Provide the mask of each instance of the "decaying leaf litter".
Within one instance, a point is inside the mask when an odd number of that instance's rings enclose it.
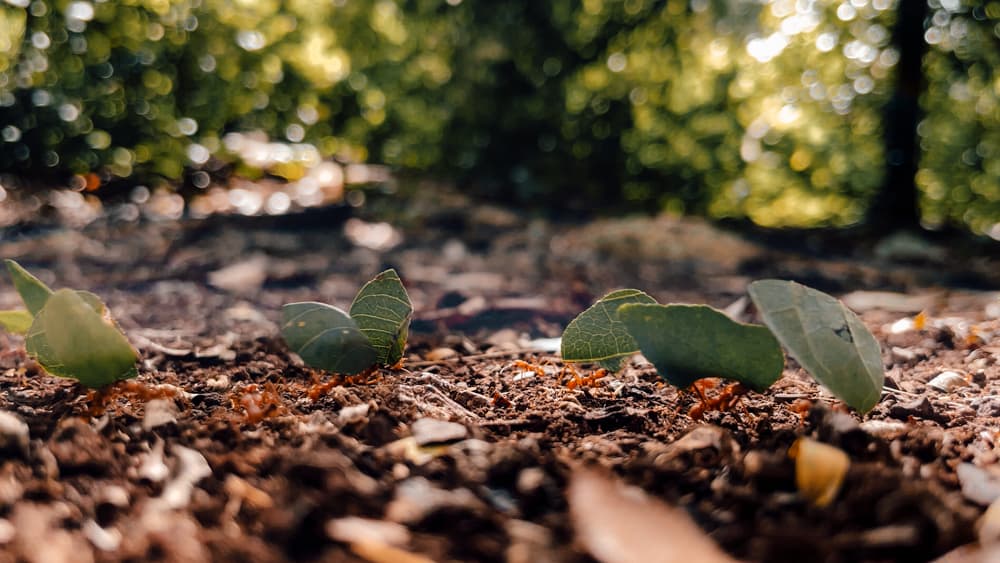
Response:
[[[181,390],[175,398],[114,401],[103,418],[84,419],[86,404],[70,382],[39,376],[16,337],[0,336],[4,419],[2,551],[14,555],[38,548],[25,537],[46,537],[47,556],[90,554],[97,561],[135,558],[293,560],[388,560],[405,555],[433,560],[532,561],[616,560],[594,545],[627,545],[630,531],[599,523],[608,517],[571,492],[578,479],[599,479],[614,492],[623,484],[639,488],[659,512],[689,518],[732,558],[763,560],[925,560],[976,540],[975,523],[1000,490],[993,472],[997,418],[996,295],[929,286],[941,264],[878,263],[874,257],[813,259],[756,245],[697,223],[653,219],[643,232],[675,238],[676,244],[621,250],[613,240],[636,229],[634,220],[578,226],[524,220],[499,208],[492,216],[469,214],[457,225],[454,211],[441,203],[435,212],[397,222],[403,244],[377,252],[346,240],[339,226],[295,232],[269,224],[152,225],[140,231],[100,224],[82,232],[56,230],[3,243],[2,253],[30,265],[47,282],[99,293],[142,354],[139,381]],[[854,289],[906,290],[896,296],[922,299],[917,307],[858,307],[882,347],[889,391],[864,419],[846,414],[791,361],[767,394],[751,394],[732,412],[709,411],[696,423],[687,414],[696,397],[663,385],[653,366],[635,358],[601,386],[570,389],[560,383],[550,339],[598,296],[618,287],[642,287],[660,302],[708,303],[756,320],[739,301],[754,278],[797,277],[840,295]],[[326,376],[293,361],[279,335],[282,304],[316,300],[346,308],[363,282],[389,266],[399,271],[413,302],[414,314],[406,370],[383,370],[371,384],[336,386],[310,397]],[[801,497],[789,448],[801,435],[835,447],[850,459],[838,495],[823,508]],[[250,286],[213,289],[204,283],[212,273],[239,263],[250,256],[261,273]],[[608,493],[599,500],[626,511],[636,495]],[[1,309],[15,308],[18,298],[8,284],[0,292]],[[944,371],[958,374],[930,386]],[[519,359],[541,370],[518,367]]]

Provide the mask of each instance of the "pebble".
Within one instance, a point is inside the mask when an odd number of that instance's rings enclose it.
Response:
[[[404,481],[397,486],[394,499],[387,505],[385,514],[387,519],[391,521],[405,524],[410,523],[417,523],[427,515],[439,509],[444,508],[473,510],[483,507],[483,503],[470,491],[464,488],[445,490],[437,487],[424,477],[414,477]]]
[[[963,495],[971,501],[984,506],[990,505],[1000,497],[1000,480],[984,469],[970,463],[960,463],[956,470]]]
[[[934,408],[926,396],[904,403],[898,403],[889,409],[889,415],[894,418],[902,420],[906,420],[911,416],[927,419],[934,418]]]
[[[888,332],[891,334],[901,334],[912,330],[915,328],[915,324],[912,318],[904,318],[896,321],[888,327]]]
[[[142,424],[143,429],[147,431],[168,424],[176,422],[178,413],[177,408],[173,400],[167,399],[153,399],[146,403]]]
[[[906,431],[909,426],[902,422],[873,419],[861,423],[860,428],[867,433],[880,438],[893,438]]]
[[[409,530],[403,525],[393,522],[356,517],[345,517],[328,521],[325,527],[327,535],[333,540],[348,543],[378,543],[396,546],[406,545],[410,540]]]
[[[352,424],[364,421],[367,417],[371,406],[367,403],[363,403],[342,408],[338,414],[338,421],[342,424]]]
[[[25,456],[29,453],[29,427],[15,414],[5,411],[0,411],[0,452],[17,452]]]
[[[425,446],[431,444],[439,444],[453,442],[461,440],[467,437],[468,433],[468,429],[463,425],[456,423],[429,418],[421,418],[411,424],[411,433],[418,446]]]

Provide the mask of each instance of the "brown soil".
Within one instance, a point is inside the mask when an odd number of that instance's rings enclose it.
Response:
[[[381,232],[355,220],[346,228],[339,210],[309,220],[212,218],[198,223],[132,225],[103,221],[81,230],[23,228],[0,244],[0,255],[15,258],[54,285],[89,289],[103,296],[143,356],[140,381],[146,392],[123,390],[100,416],[87,416],[94,403],[71,383],[46,376],[24,354],[21,338],[0,335],[0,408],[28,424],[30,442],[19,441],[16,428],[0,428],[0,561],[355,561],[594,561],[566,496],[567,484],[582,465],[600,466],[668,504],[682,507],[723,550],[740,559],[767,561],[925,561],[976,540],[975,523],[997,491],[990,467],[995,465],[1000,383],[997,294],[938,286],[962,276],[995,288],[996,261],[960,262],[946,257],[902,262],[864,246],[831,260],[765,247],[695,221],[630,219],[580,226],[525,219],[500,208],[476,207],[454,197],[413,201],[405,213],[392,214],[402,242],[391,249],[372,250]],[[765,394],[752,394],[731,412],[708,412],[701,421],[688,416],[696,398],[667,385],[639,358],[597,386],[567,387],[557,357],[537,350],[598,295],[620,286],[640,287],[664,302],[705,302],[724,308],[741,298],[749,280],[770,276],[791,277],[840,294],[856,289],[904,291],[866,306],[862,317],[882,343],[891,389],[874,411],[863,417],[846,413],[790,360],[783,378]],[[382,370],[368,382],[324,387],[331,379],[292,360],[276,332],[281,303],[312,299],[346,306],[361,283],[386,266],[398,268],[417,310],[405,370]],[[852,459],[844,486],[832,505],[819,509],[799,497],[787,449],[801,435],[841,447]],[[964,385],[942,392],[926,384],[946,369],[966,377]],[[923,309],[928,315],[924,328],[890,331],[892,324]],[[984,478],[963,493],[957,467],[966,461]],[[0,309],[19,305],[7,282],[0,287]],[[366,222],[388,212],[377,204],[367,211]],[[236,263],[244,269],[211,274]],[[516,360],[542,367],[539,375]]]

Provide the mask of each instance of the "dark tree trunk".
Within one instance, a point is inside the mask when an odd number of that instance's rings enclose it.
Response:
[[[900,0],[893,33],[893,45],[901,55],[896,71],[896,83],[892,97],[886,107],[884,126],[886,173],[882,188],[873,200],[867,215],[867,227],[882,233],[900,230],[920,230],[920,217],[917,186],[915,180],[920,155],[917,127],[922,116],[919,104],[919,97],[924,88],[925,82],[922,66],[923,57],[927,49],[924,24],[928,14],[928,0]]]

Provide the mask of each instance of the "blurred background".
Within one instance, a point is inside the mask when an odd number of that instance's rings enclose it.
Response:
[[[565,0],[510,2],[459,0],[124,0],[5,0],[0,9],[0,199],[11,201],[56,185],[71,188],[52,199],[27,198],[28,202],[94,212],[109,198],[122,197],[166,217],[203,216],[211,213],[274,214],[364,195],[351,185],[392,184],[388,178],[436,179],[475,195],[532,208],[616,212],[653,210],[748,220],[765,227],[842,226],[863,223],[892,227],[957,228],[1000,237],[1000,1],[936,0]]]

